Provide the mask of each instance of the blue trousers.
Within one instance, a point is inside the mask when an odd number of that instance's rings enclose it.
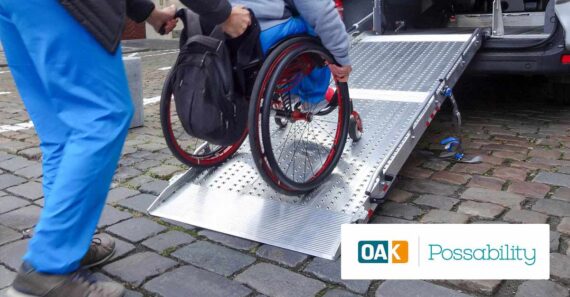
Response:
[[[328,67],[316,68],[298,84],[290,93],[298,95],[301,99],[303,101],[315,104],[323,100],[330,84],[331,73]],[[271,47],[280,41],[289,36],[297,34],[308,34],[314,36],[316,35],[314,31],[302,18],[295,17],[286,22],[268,29],[261,32],[260,37],[262,50],[266,55],[271,48]]]
[[[67,274],[78,269],[80,261],[87,251],[103,208],[108,191],[127,133],[133,111],[120,48],[114,55],[108,52],[55,0],[5,1],[0,3],[0,36],[14,80],[41,142],[40,147],[43,154],[43,188],[45,204],[24,260],[38,271],[53,274]]]

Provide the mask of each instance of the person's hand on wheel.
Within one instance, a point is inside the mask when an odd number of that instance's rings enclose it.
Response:
[[[178,21],[175,17],[176,11],[176,5],[172,5],[161,9],[154,9],[146,21],[153,27],[155,31],[161,34],[167,34],[171,32],[176,26]]]
[[[222,30],[232,38],[238,37],[244,33],[251,23],[251,16],[249,11],[243,5],[233,6],[231,13],[229,17],[222,25]]]
[[[332,73],[333,77],[340,82],[348,82],[349,76],[352,71],[352,69],[351,65],[341,66],[339,66],[335,64],[331,64],[330,63],[329,68]]]

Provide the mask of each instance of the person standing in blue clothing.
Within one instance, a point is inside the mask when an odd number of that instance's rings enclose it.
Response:
[[[101,264],[111,257],[115,249],[113,240],[106,236],[93,237],[127,133],[133,110],[121,55],[120,38],[125,22],[126,14],[137,22],[148,21],[157,31],[163,26],[168,33],[176,24],[174,18],[175,8],[157,9],[150,0],[0,0],[0,38],[14,79],[38,135],[43,156],[43,186],[45,205],[21,267],[7,294],[11,297],[33,297],[37,296],[56,297],[116,297],[124,295],[124,288],[119,284],[94,280],[79,269]],[[232,8],[226,0],[182,0],[204,18],[216,24],[222,24],[225,32],[234,37],[242,34],[250,23],[249,12],[240,6]]]
[[[350,43],[348,35],[333,0],[229,0],[233,4],[239,4],[245,6],[253,11],[261,26],[260,42],[263,51],[266,55],[271,47],[288,36],[299,34],[307,34],[319,37],[325,48],[330,51],[339,65],[333,65],[323,68],[317,68],[309,75],[291,92],[299,96],[302,101],[312,104],[317,104],[325,99],[330,83],[331,74],[340,81],[346,82],[352,70],[349,54]]]

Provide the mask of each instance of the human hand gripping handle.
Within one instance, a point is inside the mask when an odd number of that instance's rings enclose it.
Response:
[[[352,71],[352,69],[351,65],[340,66],[335,64],[329,64],[329,68],[335,80],[339,81],[340,82],[348,82],[349,76]]]
[[[238,37],[244,33],[251,24],[251,16],[249,10],[242,5],[238,5],[233,7],[230,15],[228,19],[222,24],[222,28],[224,32],[232,38]]]
[[[178,20],[175,16],[176,12],[176,5],[172,5],[161,9],[154,9],[146,21],[153,27],[155,31],[162,35],[168,34],[176,27]]]

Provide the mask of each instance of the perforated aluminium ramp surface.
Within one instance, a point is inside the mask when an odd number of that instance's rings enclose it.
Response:
[[[370,205],[366,187],[375,176],[375,172],[394,158],[393,154],[433,97],[441,79],[445,79],[460,59],[472,35],[420,36],[371,36],[363,38],[353,46],[351,53],[354,71],[349,84],[355,107],[364,120],[364,136],[360,142],[354,143],[349,139],[342,158],[332,176],[316,190],[305,196],[287,196],[276,192],[261,179],[254,165],[246,142],[234,158],[217,168],[201,171],[192,169],[164,191],[148,211],[153,215],[180,221],[188,224],[325,258],[332,259],[337,256],[340,239],[340,226],[345,223],[352,223],[366,218]]]

